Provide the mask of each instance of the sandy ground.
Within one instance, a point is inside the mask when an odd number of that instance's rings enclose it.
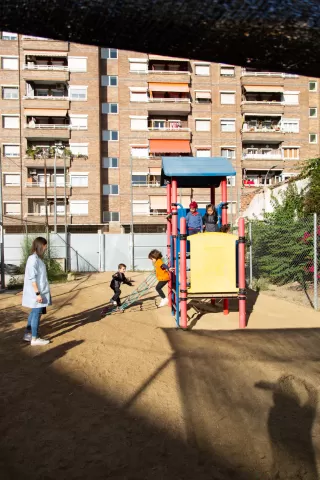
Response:
[[[220,303],[215,307],[194,305],[189,311],[191,331],[185,332],[176,329],[168,308],[156,309],[154,292],[149,293],[141,306],[134,306],[125,313],[111,316],[100,320],[100,310],[111,294],[108,287],[110,274],[84,276],[75,282],[52,287],[54,305],[43,319],[41,333],[53,341],[47,348],[31,347],[21,340],[26,322],[26,311],[20,307],[21,295],[3,294],[0,299],[0,477],[4,480],[71,480],[75,479],[156,480],[225,480],[229,479],[250,480],[315,480],[319,479],[320,428],[318,417],[318,399],[320,384],[320,314],[302,306],[263,294],[250,294],[248,329],[237,330],[238,318],[236,304],[231,304],[230,316],[223,316]],[[143,274],[131,274],[138,284],[143,279]],[[129,287],[124,287],[123,294],[129,293]]]

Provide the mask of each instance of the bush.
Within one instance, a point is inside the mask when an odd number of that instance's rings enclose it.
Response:
[[[56,254],[55,249],[49,246],[43,258],[43,262],[45,263],[47,270],[48,278],[50,282],[65,280],[66,276],[65,272],[63,271],[59,263],[53,258]],[[32,243],[35,237],[26,236],[23,240],[22,245],[22,254],[23,252],[22,261],[20,267],[23,272],[25,271],[25,267],[29,256],[31,252]]]

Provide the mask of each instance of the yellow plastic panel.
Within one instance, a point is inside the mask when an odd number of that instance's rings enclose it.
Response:
[[[190,281],[191,285],[188,291],[190,293],[234,293],[238,291],[236,284],[236,242],[239,238],[235,235],[222,233],[200,233],[188,237],[190,244]]]

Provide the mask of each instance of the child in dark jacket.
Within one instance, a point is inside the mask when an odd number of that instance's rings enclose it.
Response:
[[[203,217],[204,230],[207,232],[218,232],[219,230],[218,223],[217,225],[218,220],[218,216],[215,208],[212,204],[208,204],[206,207],[206,212],[204,216]]]
[[[198,204],[194,201],[192,201],[189,206],[190,210],[187,215],[186,218],[186,222],[188,235],[192,235],[203,231],[203,227],[201,214],[197,211],[198,207]]]
[[[132,282],[131,280],[126,278],[125,274],[126,270],[126,265],[122,263],[121,262],[118,266],[118,271],[114,274],[112,275],[112,279],[110,284],[110,288],[114,291],[114,295],[111,299],[111,303],[115,306],[121,307],[121,304],[120,298],[121,292],[120,288],[121,284],[121,283],[126,284],[130,286],[132,286]]]

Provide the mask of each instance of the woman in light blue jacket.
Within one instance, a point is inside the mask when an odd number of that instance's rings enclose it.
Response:
[[[32,346],[41,345],[47,345],[50,341],[41,338],[38,336],[38,332],[41,315],[46,312],[46,307],[51,304],[51,300],[50,289],[45,265],[42,258],[47,248],[47,240],[42,237],[37,237],[32,244],[31,254],[28,258],[25,271],[24,284],[22,303],[23,307],[32,308],[28,319],[27,328],[24,336],[24,340],[29,342],[30,340]]]

